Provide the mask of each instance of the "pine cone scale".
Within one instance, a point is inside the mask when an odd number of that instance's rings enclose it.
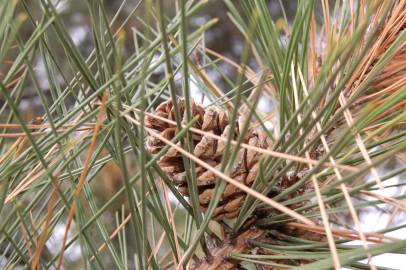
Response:
[[[216,107],[209,107],[205,109],[202,105],[192,102],[190,106],[193,117],[200,116],[194,127],[207,133],[204,135],[193,133],[193,154],[197,157],[217,170],[221,170],[221,163],[229,134],[231,126],[229,121],[229,117],[227,112]],[[258,165],[260,155],[257,151],[240,147],[232,167],[229,176],[239,182],[249,186],[255,180],[259,166]],[[178,188],[179,191],[185,196],[189,196],[188,186],[186,180],[187,174],[184,167],[181,154],[174,148],[170,148],[167,152],[158,162],[162,169]],[[237,216],[246,196],[246,194],[231,184],[227,184],[214,213],[213,219],[234,218]],[[199,195],[199,201],[202,208],[206,211],[209,204],[213,197],[215,184],[218,178],[215,173],[196,164],[196,178]],[[146,119],[146,125],[160,132],[162,136],[169,140],[173,138],[176,134],[176,127],[149,115]],[[267,148],[269,145],[266,134],[257,130],[249,129],[243,141],[245,143],[256,147]],[[168,100],[160,104],[156,109],[155,115],[174,121],[175,121],[175,115],[172,100]],[[154,154],[160,151],[165,145],[164,143],[152,136],[148,136],[146,143],[146,149]],[[177,103],[182,119],[182,123],[186,124],[185,104],[183,99],[179,99]],[[235,140],[240,132],[239,127],[239,123],[237,122],[234,129],[232,139]],[[221,136],[221,140],[218,140],[209,134]],[[235,149],[235,146],[231,146],[230,153]],[[179,142],[177,145],[181,146]]]

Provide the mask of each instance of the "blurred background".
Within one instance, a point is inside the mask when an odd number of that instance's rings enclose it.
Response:
[[[213,18],[218,18],[217,24],[205,33],[204,38],[206,47],[238,63],[240,62],[243,45],[243,37],[227,15],[227,9],[223,1],[211,0],[197,13],[188,21],[190,32],[194,29]],[[85,58],[90,54],[94,45],[90,26],[91,20],[86,1],[52,0],[55,6],[69,32],[70,37]],[[134,53],[134,44],[132,36],[133,29],[143,29],[143,24],[141,20],[143,9],[141,5],[133,14],[134,8],[140,5],[139,1],[105,0],[104,3],[110,20],[114,18],[119,8],[121,10],[111,28],[112,32],[116,31],[127,17],[131,15],[123,28],[126,37],[124,49],[122,53],[123,59]],[[30,88],[28,83],[28,87],[24,90],[20,109],[24,111],[28,121],[43,114],[39,98],[35,92],[34,86]],[[65,81],[71,79],[74,75],[68,61],[65,57],[63,47],[58,44],[56,40],[51,39],[47,44],[61,57],[57,60],[61,67],[65,78],[59,77],[62,89]],[[36,66],[35,73],[45,94],[49,94],[46,72],[42,58],[39,54],[36,58]],[[280,26],[281,32],[284,26],[283,14],[280,5],[280,0],[267,0],[270,13]],[[28,9],[32,12],[35,21],[39,21],[43,13],[36,1],[29,1]],[[209,66],[207,73],[210,78],[223,89],[227,92],[227,86],[217,72],[212,71]],[[164,0],[165,12],[169,18],[175,15],[177,6],[175,0]],[[285,8],[287,19],[292,20],[296,7],[296,1],[282,1]],[[22,39],[30,37],[34,27],[33,23],[24,23],[20,29]],[[231,78],[235,77],[237,71],[225,63],[220,63],[221,70]],[[7,62],[0,65],[0,74],[4,74],[9,66]],[[29,20],[26,13],[20,8],[18,15],[25,20]],[[164,71],[163,67],[155,70],[154,74],[158,77],[163,75]],[[249,64],[252,69],[259,69],[253,58]],[[9,59],[14,59],[12,54]],[[0,105],[4,101],[0,99]]]

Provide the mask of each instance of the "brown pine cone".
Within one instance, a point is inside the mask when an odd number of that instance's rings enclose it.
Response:
[[[192,101],[190,106],[193,117],[200,116],[194,127],[203,131],[227,138],[230,127],[229,124],[229,117],[227,112],[216,107],[209,107],[205,109],[202,105]],[[215,168],[220,169],[222,156],[226,145],[226,142],[208,136],[195,133],[191,133],[193,134],[194,155]],[[259,158],[260,154],[256,151],[240,148],[230,176],[236,180],[250,186],[257,176]],[[158,163],[163,170],[178,188],[181,193],[188,197],[188,189],[186,179],[186,173],[183,165],[182,156],[176,149],[170,148],[166,154],[160,159]],[[212,219],[233,218],[237,216],[246,196],[244,192],[228,183]],[[215,174],[196,164],[196,168],[197,184],[199,192],[199,201],[205,211],[213,195],[216,178]],[[164,137],[170,140],[175,136],[176,130],[176,126],[163,121],[151,116],[147,116],[145,120],[146,126],[157,131]],[[244,143],[261,148],[266,148],[270,145],[265,133],[254,129],[250,129],[245,136]],[[154,114],[163,118],[170,120],[175,121],[175,114],[172,100],[167,100],[158,106]],[[149,152],[153,154],[159,152],[166,144],[153,136],[149,136],[146,143],[146,147]],[[185,104],[183,99],[178,99],[178,106],[183,119],[182,123],[186,124]],[[235,128],[234,139],[236,139],[239,132],[238,123]]]

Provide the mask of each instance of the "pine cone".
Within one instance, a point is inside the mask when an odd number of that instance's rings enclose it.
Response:
[[[227,138],[230,129],[228,112],[215,107],[209,107],[205,109],[202,105],[192,101],[190,106],[193,117],[200,116],[194,127],[203,131]],[[222,157],[227,142],[207,136],[193,133],[193,137],[194,155],[215,168],[220,169]],[[236,180],[250,186],[257,176],[259,158],[260,154],[256,151],[240,148],[230,176]],[[188,196],[188,189],[186,179],[186,172],[183,165],[182,156],[176,149],[172,148],[159,160],[159,165],[178,188],[183,195]],[[224,192],[214,214],[213,219],[232,218],[237,216],[246,196],[246,194],[231,184],[227,184]],[[196,173],[200,204],[205,211],[213,195],[216,178],[215,174],[196,164]],[[170,140],[176,135],[176,126],[160,120],[152,116],[147,116],[145,120],[146,126],[157,131],[164,137]],[[244,139],[244,143],[261,148],[267,148],[269,144],[268,138],[264,132],[254,129],[249,129]],[[159,104],[154,114],[163,118],[175,121],[175,114],[172,99]],[[149,136],[146,143],[146,147],[149,152],[153,154],[159,152],[166,144],[154,136]],[[182,118],[182,123],[186,125],[185,103],[183,99],[178,99],[178,105]],[[235,140],[239,133],[238,122],[235,126],[234,137]]]

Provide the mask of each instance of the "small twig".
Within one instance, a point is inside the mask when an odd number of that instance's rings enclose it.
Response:
[[[302,163],[307,164],[318,165],[319,161],[317,160],[309,159],[298,156],[288,154],[267,149],[257,147],[243,143],[241,142],[240,147],[255,151],[259,153],[271,156],[288,160]],[[352,166],[339,164],[333,164],[326,162],[322,165],[325,167],[333,167],[347,171],[353,172],[357,172],[358,170],[357,168]],[[227,139],[219,136],[212,133],[207,132],[191,127],[190,130],[195,133],[213,138],[219,140],[227,142]],[[165,118],[149,113],[145,112],[145,115],[147,115],[163,121],[170,124],[175,125],[175,122]],[[137,111],[137,109],[124,105],[125,108]],[[231,144],[235,145],[238,143],[234,140],[230,140]],[[184,125],[181,126],[185,127]]]

